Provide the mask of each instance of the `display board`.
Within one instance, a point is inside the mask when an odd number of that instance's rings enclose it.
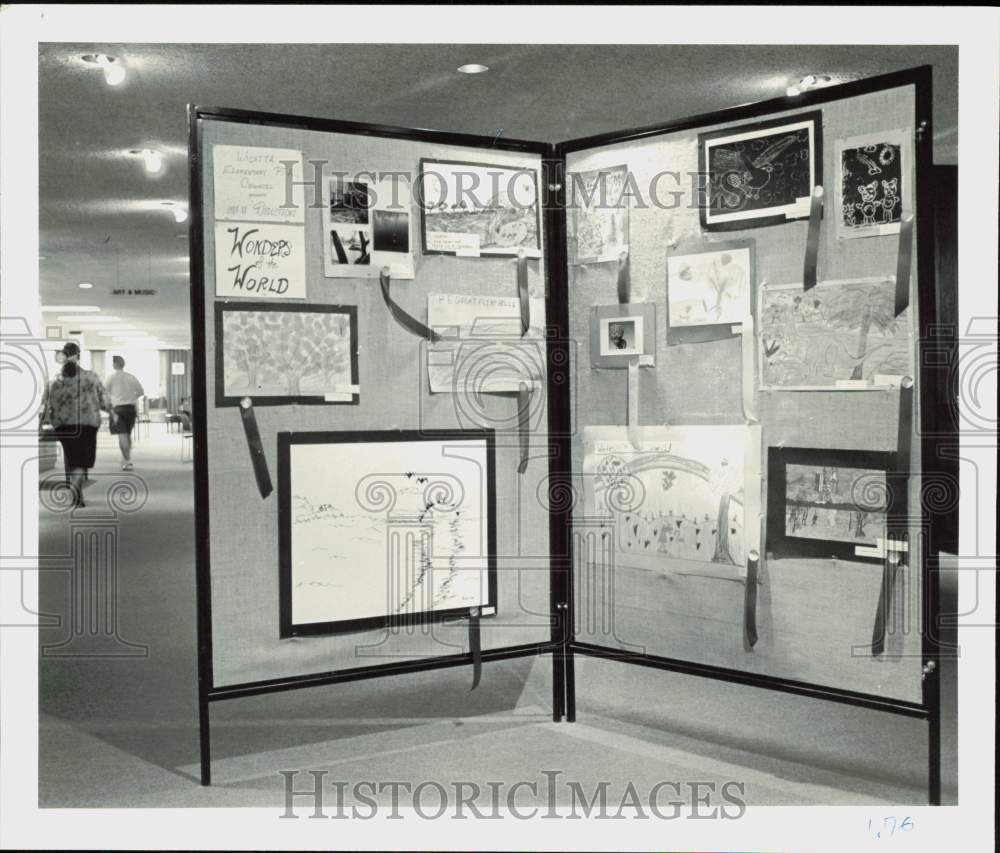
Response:
[[[623,270],[628,282],[625,311],[656,310],[655,369],[637,369],[632,389],[624,374],[596,361],[578,372],[570,390],[577,420],[572,440],[573,471],[580,495],[573,514],[575,637],[579,643],[915,703],[922,702],[920,451],[915,415],[902,410],[915,395],[899,390],[905,376],[919,382],[915,349],[919,334],[917,244],[911,243],[907,309],[895,314],[901,221],[916,215],[916,87],[902,85],[803,107],[790,98],[788,109],[742,111],[683,122],[678,130],[630,134],[622,141],[566,143],[567,185],[624,164],[632,180],[627,205],[627,262],[600,262],[598,250],[566,267],[569,338],[584,341],[592,334],[592,306],[620,302]],[[872,640],[883,587],[883,559],[871,559],[887,536],[886,458],[900,452],[905,475],[890,479],[911,509],[908,542],[882,653],[873,655]],[[745,464],[744,441],[753,441],[759,466],[751,479],[725,479]],[[797,448],[796,465],[783,467],[780,486],[767,480],[784,448]],[[814,187],[824,187],[822,219],[809,227]],[[812,232],[816,286],[803,280]],[[757,552],[756,580],[747,580],[747,554]],[[612,509],[586,499],[596,492],[619,503]],[[630,416],[642,426],[637,444],[627,432]],[[867,484],[872,505],[857,502]],[[756,637],[747,638],[748,607]]]
[[[202,782],[210,780],[209,701],[407,671],[472,664],[477,685],[482,659],[551,654],[554,720],[575,720],[575,654],[587,654],[863,706],[929,720],[930,802],[939,799],[938,647],[927,621],[937,618],[937,585],[925,570],[932,529],[922,497],[924,451],[936,389],[922,381],[923,342],[934,321],[930,218],[930,68],[922,68],[662,125],[552,145],[199,107],[191,108],[193,375],[194,382]]]
[[[211,645],[211,692],[370,666],[389,666],[470,652],[469,609],[479,607],[482,652],[552,643],[548,518],[536,511],[536,495],[548,472],[546,393],[544,220],[536,203],[531,234],[522,236],[499,202],[478,226],[508,247],[504,253],[467,251],[464,256],[423,253],[417,190],[421,159],[482,163],[526,176],[537,190],[543,183],[541,145],[490,146],[489,150],[440,142],[443,134],[331,131],[326,123],[200,109],[194,118],[198,149],[194,254],[201,259],[195,299],[195,370],[203,382],[203,434],[196,432],[201,556],[209,606],[203,627]],[[463,378],[457,393],[432,393],[427,362],[436,345],[398,323],[381,293],[380,273],[388,268],[392,303],[415,318],[426,319],[431,294],[446,294],[490,318],[489,301],[501,297],[518,302],[520,263],[531,309],[532,336],[493,334],[444,338]],[[413,586],[412,561],[445,559],[442,554],[404,551],[397,560],[386,557],[390,535],[398,538],[404,515],[417,543],[429,528],[436,548],[453,534],[462,538],[463,556],[491,567],[479,593],[445,586],[447,607],[420,607],[414,587],[381,605],[360,605],[358,588],[336,587],[340,594],[324,599],[317,584],[338,584],[337,564],[378,576],[372,596],[392,583]],[[342,526],[326,537],[323,570],[298,579],[285,598],[299,608],[282,610],[280,542],[296,557],[310,500],[315,514],[361,514],[386,496],[352,497],[375,477],[398,504],[390,524],[369,518],[367,550],[345,539]],[[460,472],[465,490],[463,525],[453,531],[402,511],[416,477],[454,485]],[[521,424],[516,369],[509,367],[506,385],[484,387],[474,379],[486,345],[493,358],[499,350],[530,357],[532,392]],[[363,433],[412,432],[425,448],[421,469],[368,442],[363,453],[338,454],[344,433]],[[474,459],[463,467],[455,463],[462,437],[478,437],[489,430],[489,471]],[[328,437],[327,452],[301,468],[300,455]],[[262,496],[255,473],[255,459],[278,492]],[[464,519],[488,508],[489,537]],[[433,616],[418,628],[398,629],[416,612]],[[434,570],[431,597],[439,596],[449,574]],[[251,416],[260,450],[249,449],[244,426]],[[517,258],[519,237],[530,238],[531,258]],[[443,429],[456,441],[433,444],[428,439]],[[298,503],[298,512],[280,512],[281,497]],[[527,465],[521,473],[522,435],[528,440]],[[471,505],[474,481],[484,493]],[[286,188],[286,162],[293,182]]]

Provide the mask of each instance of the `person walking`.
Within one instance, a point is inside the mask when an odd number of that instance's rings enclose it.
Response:
[[[80,348],[75,342],[67,342],[56,355],[56,361],[61,364],[60,374],[47,385],[42,403],[41,422],[52,426],[54,434],[62,446],[67,479],[73,492],[74,504],[80,507],[85,506],[82,491],[86,471],[93,467],[95,462],[97,433],[101,423],[101,411],[111,412],[111,400],[99,377],[94,372],[81,368],[79,364]]]
[[[132,432],[136,422],[138,401],[144,396],[144,389],[137,378],[124,370],[125,362],[123,357],[115,355],[112,360],[114,371],[106,382],[113,409],[111,416],[110,431],[118,436],[118,440],[123,459],[122,470],[127,471],[133,470],[133,464],[131,460]]]

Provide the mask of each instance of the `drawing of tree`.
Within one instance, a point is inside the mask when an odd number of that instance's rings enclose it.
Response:
[[[348,316],[342,314],[299,312],[267,312],[261,314],[261,336],[269,363],[279,379],[284,379],[288,396],[301,396],[302,380],[307,377],[319,376],[322,385],[331,384],[344,362],[344,333],[349,324]]]
[[[225,356],[233,360],[239,370],[247,375],[247,389],[252,392],[256,389],[259,369],[267,358],[267,347],[262,334],[257,312],[235,311],[225,313],[224,342]]]
[[[851,332],[857,329],[858,337],[857,353],[848,353],[855,363],[850,379],[863,379],[865,360],[874,352],[888,344],[881,344],[869,349],[868,337],[873,326],[883,335],[893,334],[896,330],[896,319],[891,299],[884,298],[886,291],[876,286],[862,289],[850,289],[844,293],[844,298],[833,301],[824,312],[824,317],[828,323],[839,330]]]

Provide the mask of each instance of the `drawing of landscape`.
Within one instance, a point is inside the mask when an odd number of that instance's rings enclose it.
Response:
[[[463,458],[450,458],[437,442],[371,442],[292,445],[290,463],[292,595],[293,622],[297,624],[358,619],[477,606],[487,601],[488,546],[485,485],[479,475],[486,470],[483,442],[448,442],[449,453],[458,445]]]
[[[435,249],[435,235],[459,234],[477,236],[479,251],[514,255],[519,248],[540,249],[540,237],[538,227],[538,190],[535,172],[504,167],[441,163],[430,164],[423,176],[423,195],[426,248]]]
[[[786,506],[785,535],[805,538],[849,542],[861,545],[876,545],[876,539],[885,537],[887,490],[886,476],[884,471],[844,467],[828,467],[794,464],[789,464],[786,469]]]
[[[570,175],[570,186],[573,194],[570,207],[569,232],[572,262],[578,264],[602,261],[615,260],[628,244],[628,213],[627,199],[623,199],[626,187],[626,169],[624,165],[608,169],[577,173]]]
[[[223,312],[221,346],[223,354],[225,396],[277,397],[320,396],[333,392],[338,385],[352,385],[351,318],[348,313],[328,312],[230,310]]]
[[[913,374],[909,308],[896,318],[894,310],[894,284],[890,281],[860,281],[819,286],[807,292],[795,285],[762,288],[760,345],[762,386],[776,388],[834,388],[839,380],[862,380],[874,384],[878,375],[900,377]]]
[[[744,467],[745,427],[714,426],[710,427],[663,427],[664,440],[642,441],[643,451],[638,451],[627,441],[594,441],[585,461],[588,486],[588,514],[607,519],[605,539],[613,532],[617,565],[663,572],[670,560],[681,560],[742,566],[746,559],[744,524]]]

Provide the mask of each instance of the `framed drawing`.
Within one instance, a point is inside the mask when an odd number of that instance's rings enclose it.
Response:
[[[608,168],[568,174],[569,191],[567,229],[569,264],[581,264],[619,260],[621,252],[628,252],[629,228],[629,212],[627,190],[627,167],[623,165]]]
[[[702,227],[708,231],[724,231],[771,225],[808,217],[813,187],[822,184],[822,112],[817,110],[792,116],[699,134],[699,170],[706,181],[700,212]]]
[[[651,303],[630,303],[592,307],[590,317],[590,338],[591,366],[597,368],[627,368],[632,360],[638,358],[640,366],[654,366],[656,341],[655,324],[655,305]]]
[[[485,616],[497,613],[494,432],[490,430],[448,431],[393,431],[278,433],[278,472],[280,633],[282,637],[350,632],[468,615],[471,608],[480,608]]]
[[[538,170],[478,163],[425,159],[420,159],[420,183],[419,190],[424,254],[450,254],[469,257],[484,255],[517,256],[522,249],[530,257],[541,258],[541,229]]]
[[[901,221],[912,209],[911,161],[913,132],[911,128],[903,128],[837,140],[835,147],[836,180],[834,185],[837,238],[842,239],[898,234]]]
[[[759,373],[762,390],[883,390],[888,387],[898,387],[903,377],[914,375],[914,349],[908,309],[896,317],[894,306],[895,283],[885,278],[822,282],[807,292],[799,284],[771,285],[760,288],[759,327]]]
[[[673,571],[715,577],[736,577],[745,574],[747,553],[759,547],[759,524],[761,431],[759,426],[706,425],[640,427],[641,450],[631,444],[626,427],[584,427],[585,516],[602,524],[606,546],[614,555],[615,566],[658,573]]]
[[[767,550],[776,557],[801,556],[873,559],[855,550],[876,547],[886,536],[887,525],[900,506],[901,490],[906,488],[905,479],[894,473],[895,454],[890,452],[770,447],[768,451]]]
[[[680,244],[667,258],[667,343],[697,342],[727,338],[740,332],[732,327],[741,325],[745,318],[755,313],[755,242],[751,239],[709,243],[697,242]]]
[[[243,397],[250,396],[255,405],[270,405],[344,403],[359,403],[357,308],[353,306],[264,302],[241,302],[215,304],[215,397],[217,406],[236,406]]]

